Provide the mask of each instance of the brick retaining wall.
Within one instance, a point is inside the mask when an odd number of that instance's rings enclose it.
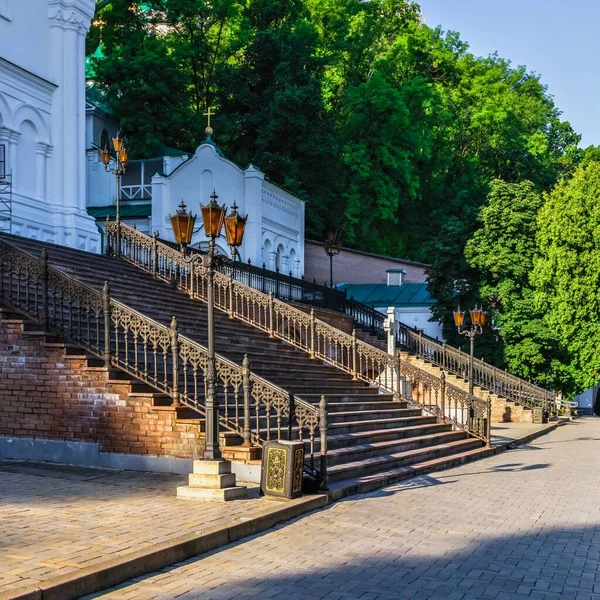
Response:
[[[85,354],[69,356],[63,343],[50,343],[44,334],[28,331],[23,320],[0,318],[0,435],[8,437],[99,443],[101,452],[192,458],[197,458],[204,442],[199,437],[197,424],[177,423],[175,410],[168,407],[153,407],[151,394],[131,393],[131,382],[127,380],[111,382],[108,370],[103,367],[89,367]]]

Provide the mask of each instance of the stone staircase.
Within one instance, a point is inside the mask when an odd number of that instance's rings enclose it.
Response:
[[[317,406],[322,394],[328,400],[328,468],[329,486],[333,497],[369,489],[422,472],[443,468],[487,455],[492,450],[483,447],[482,441],[461,430],[454,430],[450,424],[438,422],[437,418],[394,398],[321,361],[310,358],[307,353],[227,315],[217,310],[215,314],[216,352],[238,364],[248,355],[251,371]],[[98,291],[109,280],[112,298],[166,326],[175,314],[181,334],[204,345],[207,341],[207,312],[204,304],[124,261],[19,237],[0,235],[1,239],[38,258],[45,247],[50,265]],[[177,425],[203,430],[203,419],[190,408],[173,408],[169,397],[140,382],[125,381],[126,377],[113,383],[131,387],[127,393],[134,402],[148,402],[156,413],[174,411]],[[250,456],[235,445],[242,442],[237,434],[226,432],[221,438],[232,458],[257,459],[256,452]]]
[[[500,396],[499,395],[475,385],[473,389],[473,394],[481,399],[490,401],[492,406],[492,422],[497,423],[503,422],[524,423],[532,423],[532,412],[531,408],[521,405]],[[413,364],[437,377],[441,375],[443,369],[423,359],[410,354],[409,352],[401,351],[400,356],[409,363]],[[446,381],[464,390],[468,390],[468,382],[464,379],[456,375],[446,372]]]

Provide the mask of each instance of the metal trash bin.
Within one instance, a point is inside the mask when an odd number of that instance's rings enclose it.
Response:
[[[547,422],[547,418],[545,418],[545,415],[542,407],[533,407],[532,412],[533,412],[532,417],[532,422],[535,424],[542,424]]]
[[[304,442],[278,441],[266,442],[263,448],[261,478],[261,490],[262,494],[290,498],[295,498],[302,495],[304,455]]]

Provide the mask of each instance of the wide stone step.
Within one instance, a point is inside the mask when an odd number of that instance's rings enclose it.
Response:
[[[415,416],[421,415],[421,410],[416,408],[408,408],[404,409],[398,409],[382,411],[378,410],[370,410],[354,411],[350,410],[343,412],[332,413],[329,417],[329,421],[332,426],[338,423],[346,423],[352,421],[374,421],[392,418],[397,418]],[[350,405],[348,408],[351,409]]]
[[[328,469],[329,480],[333,482],[368,475],[382,470],[395,469],[419,462],[428,461],[455,454],[477,449],[482,447],[482,441],[472,438],[468,438],[436,446],[431,446],[394,454],[374,457],[354,462],[335,465]]]
[[[327,451],[328,465],[338,465],[352,463],[378,457],[403,453],[422,448],[442,445],[465,439],[469,436],[462,430],[453,431],[449,427],[445,431],[417,436],[413,436],[396,439],[357,444]]]
[[[430,424],[434,424],[438,421],[435,416],[419,414],[417,415],[397,418],[379,419],[375,421],[371,419],[363,420],[347,421],[339,423],[330,423],[328,427],[328,432],[333,435],[337,434],[354,433],[369,431],[378,431],[386,429],[391,429]]]
[[[330,501],[336,501],[346,496],[369,492],[388,485],[432,472],[450,468],[489,456],[495,451],[490,448],[480,447],[474,449],[414,462],[410,464],[397,467],[384,467],[373,473],[337,480],[330,479],[328,495]],[[419,485],[436,485],[436,479],[431,479]]]
[[[398,427],[386,429],[374,429],[363,431],[350,433],[336,434],[329,431],[327,441],[328,447],[328,451],[358,447],[371,444],[376,444],[380,442],[391,442],[409,438],[426,436],[449,431],[452,429],[451,425],[446,423],[432,423],[420,425],[411,425],[403,427]]]

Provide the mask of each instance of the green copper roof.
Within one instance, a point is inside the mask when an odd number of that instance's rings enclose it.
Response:
[[[148,218],[151,214],[151,204],[138,204],[134,205],[127,205],[121,206],[120,213],[121,218]],[[116,214],[116,208],[113,204],[108,206],[98,207],[88,207],[87,210],[88,214],[98,220],[102,221],[109,217],[110,219],[114,219]]]
[[[389,286],[385,284],[358,284],[345,286],[347,297],[372,307],[386,307],[391,306],[395,307],[412,306],[428,306],[436,303],[434,299],[430,296],[426,283],[406,283],[399,286]]]
[[[86,80],[95,78],[96,74],[94,65],[94,61],[104,58],[105,56],[102,45],[101,43],[97,48],[92,54],[87,56],[85,60],[85,70]]]

